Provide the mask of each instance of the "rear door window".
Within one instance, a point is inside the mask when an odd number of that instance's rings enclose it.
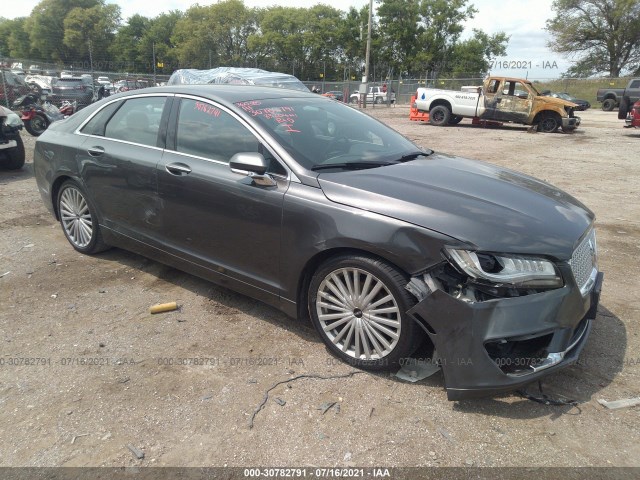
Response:
[[[157,141],[163,109],[167,98],[163,96],[153,96],[126,100],[122,106],[116,111],[106,124],[104,132],[104,136],[110,138],[150,146],[157,146]]]

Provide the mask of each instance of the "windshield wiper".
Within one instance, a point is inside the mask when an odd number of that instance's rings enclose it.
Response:
[[[368,162],[362,161],[360,162],[351,162],[328,164],[324,164],[316,165],[310,169],[313,171],[332,169],[349,169],[347,170],[356,169],[362,169],[373,168],[395,164],[400,162]]]
[[[418,157],[423,156],[428,156],[434,153],[431,149],[427,151],[418,151],[407,154],[404,155],[400,157],[399,161],[402,162],[412,160]]]

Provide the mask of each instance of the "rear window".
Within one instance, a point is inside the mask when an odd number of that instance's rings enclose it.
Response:
[[[71,78],[66,78],[64,79],[55,79],[53,83],[53,85],[64,86],[73,86],[80,85],[84,84],[84,80],[80,78],[75,79],[77,78],[69,79]]]

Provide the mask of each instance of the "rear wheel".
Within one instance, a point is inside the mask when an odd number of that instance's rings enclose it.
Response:
[[[4,154],[5,158],[2,160],[0,160],[0,167],[4,169],[11,170],[15,170],[19,169],[23,167],[25,162],[25,151],[23,142],[20,136],[18,134],[15,138],[17,144],[16,147],[0,150],[0,155]]]
[[[429,117],[431,125],[439,126],[443,126],[449,124],[450,119],[451,115],[451,111],[447,107],[442,105],[439,105],[432,108],[429,113]]]
[[[69,242],[77,251],[87,254],[97,253],[110,247],[103,241],[97,218],[95,209],[80,185],[69,179],[61,187],[58,193],[57,204],[62,229]]]
[[[556,132],[561,125],[561,121],[560,116],[556,113],[551,112],[549,113],[543,114],[538,124],[538,130],[545,133],[551,133]]]
[[[403,274],[385,262],[366,256],[355,256],[345,255],[328,260],[317,271],[310,282],[309,293],[309,312],[314,324],[322,339],[332,353],[349,364],[369,370],[386,370],[397,364],[400,360],[412,354],[422,337],[421,332],[417,331],[415,322],[405,313],[416,301],[404,287],[407,281]]]
[[[615,100],[610,98],[606,99],[602,102],[602,110],[605,111],[612,111],[615,107]]]
[[[33,136],[40,136],[47,128],[49,124],[48,119],[44,115],[40,114],[36,114],[33,118],[25,123],[25,130]]]

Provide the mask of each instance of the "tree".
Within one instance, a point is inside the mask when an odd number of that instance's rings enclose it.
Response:
[[[556,52],[570,55],[576,58],[576,63],[572,68],[574,72],[583,75],[605,73],[612,77],[619,77],[622,72],[632,72],[640,67],[640,0],[554,0],[552,6],[555,16],[547,22],[547,28],[553,38],[549,43],[550,48]]]
[[[108,47],[114,39],[115,32],[120,22],[120,7],[114,4],[105,4],[101,3],[90,8],[77,7],[71,10],[64,19],[64,34],[63,41],[69,52],[73,52],[76,58],[81,58],[85,61],[90,60],[92,70],[98,61],[105,62],[109,60],[108,53]]]
[[[25,24],[25,29],[29,34],[32,52],[43,59],[49,59],[55,62],[66,63],[73,60],[73,54],[69,51],[69,47],[63,42],[65,31],[64,21],[70,11],[76,8],[91,8],[101,4],[105,0],[42,0],[32,11]]]
[[[133,70],[135,65],[139,63],[145,59],[140,59],[139,52],[140,43],[143,37],[150,27],[151,22],[148,18],[135,14],[128,19],[125,24],[119,28],[112,43],[109,47],[109,51],[119,66],[123,67],[127,70]]]
[[[241,0],[226,0],[219,3],[204,7],[197,4],[187,10],[186,14],[176,22],[171,41],[176,46],[179,63],[194,68],[211,68],[219,66],[242,65],[248,62],[248,51],[247,44],[249,36],[257,29],[255,10],[246,8]]]
[[[490,59],[506,54],[506,45],[509,38],[503,31],[493,35],[489,35],[482,31],[477,29],[473,29],[473,36],[454,45],[452,56],[454,60],[451,65],[453,77],[467,77],[469,78],[482,77],[490,70]]]
[[[26,18],[22,17],[9,20],[0,17],[0,56],[7,56],[17,58],[31,58],[31,46],[29,36],[25,29]]]

